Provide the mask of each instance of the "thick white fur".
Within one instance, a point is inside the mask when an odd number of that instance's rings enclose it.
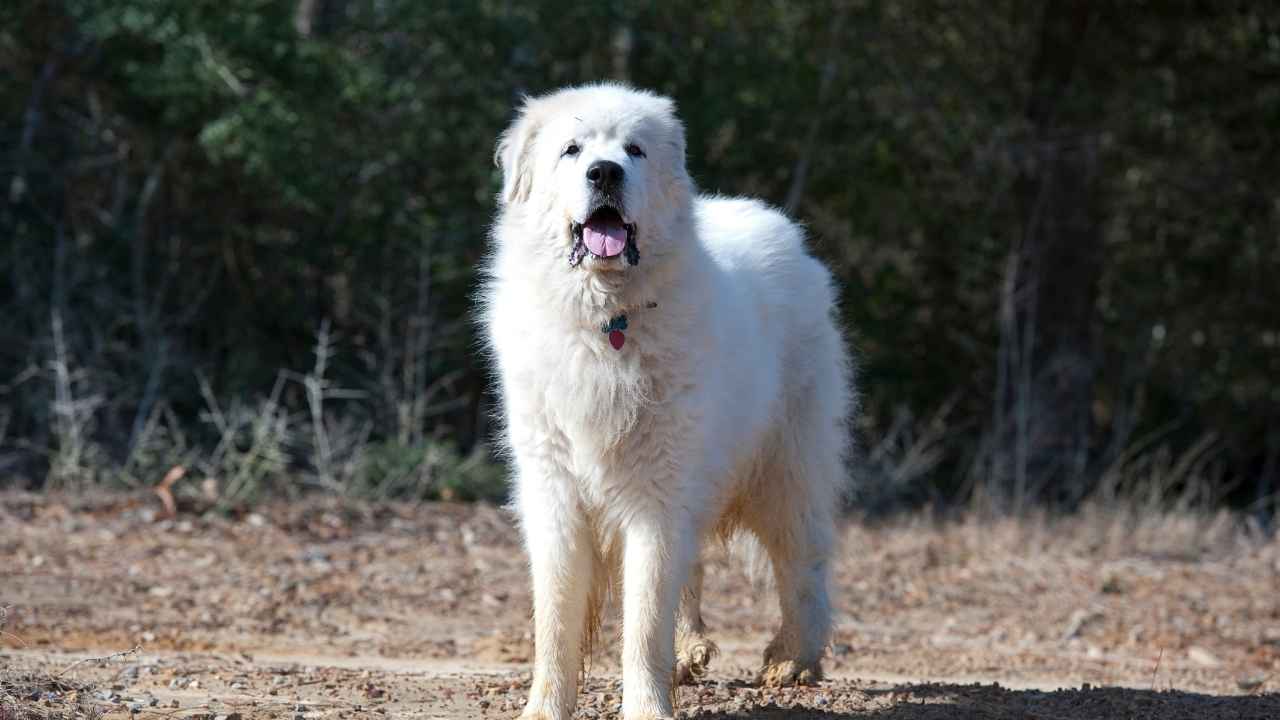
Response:
[[[782,625],[765,652],[762,679],[770,684],[816,680],[831,625],[827,570],[835,542],[834,519],[846,475],[843,462],[852,397],[850,363],[833,314],[835,299],[829,272],[805,251],[801,229],[775,210],[753,200],[697,197],[685,167],[685,137],[670,99],[608,83],[572,88],[527,101],[497,147],[505,181],[482,298],[482,320],[500,382],[508,447],[515,466],[514,500],[532,566],[536,650],[532,688],[523,717],[562,720],[572,715],[583,651],[603,589],[620,578],[623,610],[623,716],[629,720],[671,717],[678,628],[682,675],[699,675],[715,649],[704,633],[698,606],[701,590],[700,548],[707,538],[741,529],[754,533],[770,555],[781,602]],[[590,208],[585,168],[596,159],[611,159],[625,167],[625,220],[636,223],[640,263],[590,257],[570,267],[570,222],[582,222]],[[614,351],[600,327],[621,312],[630,319],[624,348]],[[572,140],[582,149],[576,156],[561,154]],[[627,154],[628,143],[639,144],[646,157]]]

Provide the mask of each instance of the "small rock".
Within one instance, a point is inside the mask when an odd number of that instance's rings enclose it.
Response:
[[[1068,625],[1061,638],[1063,642],[1070,640],[1079,636],[1086,625],[1093,621],[1100,619],[1104,617],[1101,612],[1079,609],[1074,612],[1069,620]]]
[[[1193,646],[1187,650],[1188,659],[1195,664],[1210,668],[1215,668],[1221,666],[1221,661],[1211,653],[1205,649],[1197,646]]]
[[[1243,691],[1250,692],[1256,691],[1264,685],[1269,676],[1253,676],[1251,677],[1237,679],[1236,683],[1238,688]]]
[[[1105,577],[1100,589],[1103,594],[1123,594],[1125,591],[1125,586],[1118,574],[1109,574]]]

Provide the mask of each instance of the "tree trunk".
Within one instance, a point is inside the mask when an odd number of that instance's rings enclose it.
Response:
[[[1085,474],[1089,459],[1094,365],[1093,318],[1102,257],[1101,216],[1097,187],[1099,146],[1096,135],[1078,119],[1064,127],[1060,125],[1092,16],[1091,3],[1083,0],[1049,0],[1042,18],[1040,41],[1030,74],[1031,94],[1025,111],[1030,140],[1014,193],[1022,228],[1010,253],[1002,311],[999,385],[997,389],[997,435],[996,479],[1011,493],[1015,503],[1037,499],[1076,501],[1089,489]]]

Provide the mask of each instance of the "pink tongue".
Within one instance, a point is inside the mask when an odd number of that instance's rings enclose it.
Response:
[[[599,257],[612,257],[622,253],[626,243],[627,235],[626,229],[622,223],[610,220],[590,222],[583,227],[582,234],[584,243],[590,252]]]

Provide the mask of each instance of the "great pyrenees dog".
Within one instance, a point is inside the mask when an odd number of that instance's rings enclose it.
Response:
[[[853,394],[850,360],[834,315],[835,294],[829,272],[806,251],[802,231],[781,213],[753,200],[698,196],[685,166],[685,133],[670,99],[612,83],[566,89],[525,101],[496,147],[503,184],[481,298],[481,321],[500,383],[506,442],[515,470],[513,501],[531,564],[535,633],[534,677],[523,718],[568,719],[575,706],[578,677],[610,587],[622,600],[623,718],[673,718],[673,684],[701,675],[716,652],[702,622],[700,549],[707,540],[751,532],[768,554],[780,600],[781,626],[765,650],[760,680],[768,685],[817,681],[831,625],[828,576],[845,473],[844,461]]]

